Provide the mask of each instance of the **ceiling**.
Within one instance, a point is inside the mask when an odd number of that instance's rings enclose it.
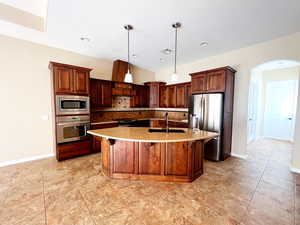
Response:
[[[40,32],[5,21],[0,21],[0,33],[18,38],[69,50],[86,55],[102,58],[127,60],[127,34],[123,28],[123,24],[132,24],[134,29],[131,35],[132,44],[131,52],[137,54],[132,63],[154,71],[173,65],[173,54],[165,55],[160,51],[166,48],[174,49],[174,31],[170,24],[179,21],[184,25],[179,31],[178,44],[178,63],[180,64],[268,40],[300,31],[300,0],[294,0],[197,0],[190,0],[186,1],[180,0],[112,0],[108,1],[100,0],[80,1],[48,0],[46,32]],[[46,16],[46,1],[39,5],[41,0],[29,0],[24,8],[24,0],[0,0],[5,3],[13,2],[13,6],[40,16]],[[200,43],[205,41],[210,44],[205,47],[201,47]],[[88,37],[91,41],[81,41],[80,37]]]

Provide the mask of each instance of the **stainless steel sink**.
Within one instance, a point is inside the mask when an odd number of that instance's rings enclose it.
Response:
[[[151,133],[157,132],[160,133],[167,133],[167,129],[151,129],[151,127],[148,131]],[[180,129],[168,129],[168,133],[185,133],[185,131]]]

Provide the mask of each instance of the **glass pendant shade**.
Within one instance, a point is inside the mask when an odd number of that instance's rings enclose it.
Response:
[[[178,74],[177,73],[173,73],[171,76],[171,81],[173,82],[177,82],[178,80]]]
[[[129,70],[128,71],[125,75],[125,77],[124,82],[131,83],[133,82],[133,77]]]

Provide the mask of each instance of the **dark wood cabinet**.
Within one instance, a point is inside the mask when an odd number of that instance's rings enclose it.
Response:
[[[225,91],[226,83],[225,79],[226,73],[226,67],[223,68],[200,72],[191,74],[192,78],[192,94],[209,93],[223,92]]]
[[[134,96],[132,98],[132,104],[131,102],[132,107],[148,107],[149,105],[149,88],[148,86],[140,85],[134,85]]]
[[[146,82],[145,85],[149,87],[149,91],[150,95],[149,100],[149,107],[152,108],[158,108],[160,104],[160,87],[164,86],[167,83],[161,82]]]
[[[187,100],[186,94],[187,96],[186,85],[184,84],[180,85],[177,85],[176,88],[176,107],[181,108],[187,107],[186,106],[186,98]]]
[[[102,107],[111,107],[112,105],[112,82],[104,80],[95,79],[91,78],[93,79],[90,79],[90,85],[91,89],[90,94],[90,98],[91,108],[94,109]]]
[[[232,131],[233,112],[234,90],[234,76],[236,71],[230,67],[221,67],[223,68],[212,69],[214,70],[203,71],[196,73],[191,74],[192,78],[192,94],[218,93],[223,93],[223,109],[224,107],[222,118],[223,123],[222,126],[221,137],[220,135],[221,141],[221,150],[222,154],[221,158],[224,160],[229,157],[231,153]]]
[[[55,94],[60,94],[81,95],[89,95],[89,78],[91,69],[70,65],[53,62],[50,62],[49,67],[51,71],[54,86],[54,90]]]
[[[112,168],[111,168],[113,173],[130,174],[135,174],[138,166],[136,162],[137,156],[136,152],[138,149],[138,143],[136,142],[116,141],[115,142],[111,153],[114,160],[114,164]]]
[[[189,84],[186,84],[186,90],[185,88],[186,93],[185,98],[185,107],[188,108],[189,106],[189,100],[191,95],[192,97],[191,87],[191,83],[187,83]]]
[[[159,102],[159,107],[163,108],[167,108],[169,104],[168,103],[168,90],[167,86],[162,86],[159,91],[160,93],[160,99],[159,97],[160,104]]]
[[[187,176],[189,171],[188,170],[188,164],[190,164],[190,162],[188,162],[189,157],[188,156],[189,151],[186,150],[188,148],[189,143],[187,142],[175,142],[173,143],[168,143],[168,145],[166,151],[166,164],[165,173],[166,175]],[[183,149],[185,149],[185,150],[184,152]],[[185,159],[187,160],[182,160]]]
[[[91,149],[92,153],[101,152],[101,142],[102,138],[101,137],[93,136],[91,138],[92,142],[91,146],[92,145]],[[100,129],[109,128],[118,127],[118,123],[116,122],[113,122],[109,123],[104,123],[93,125],[91,125],[91,130]]]
[[[128,142],[128,141],[102,139],[102,170],[105,175],[110,177],[119,179],[140,180],[164,181],[179,182],[191,182],[203,174],[203,141],[182,142],[162,143]]]
[[[125,76],[128,70],[128,62],[120,60],[117,60],[113,62],[112,80],[113,81],[120,82],[124,82]]]
[[[159,98],[160,102],[159,107],[164,108],[183,108],[188,107],[188,96],[190,96],[191,95],[190,82],[186,82],[188,83],[181,83],[173,85],[170,85],[160,86],[160,93]]]
[[[139,174],[152,175],[158,175],[163,174],[162,162],[163,158],[163,153],[165,150],[166,145],[164,144],[157,144],[153,145],[152,143],[140,142],[139,145],[139,166],[138,170]]]
[[[207,87],[207,92],[224,92],[225,90],[225,72],[223,71],[214,71],[216,72],[207,73],[206,79]]]
[[[177,99],[176,92],[176,86],[174,85],[170,86],[168,86],[167,89],[168,106],[170,108],[175,108],[176,106],[176,97]]]
[[[56,157],[58,161],[62,161],[63,160],[72,158],[88,154],[92,153],[91,152],[91,141],[89,140],[85,140],[83,141],[79,141],[67,143],[58,144],[56,148]]]
[[[74,92],[78,94],[85,95],[89,94],[89,72],[86,72],[77,70],[73,70],[74,82]]]

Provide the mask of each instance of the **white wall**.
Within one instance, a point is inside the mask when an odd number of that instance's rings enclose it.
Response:
[[[251,70],[257,66],[266,62],[275,60],[284,59],[299,61],[300,63],[300,32],[292,35],[263,43],[257,44],[249,47],[236,50],[215,56],[213,56],[178,66],[178,71],[180,78],[180,82],[190,81],[189,73],[191,73],[224,66],[231,66],[237,70],[235,84],[234,112],[233,129],[233,141],[232,152],[237,155],[246,156],[247,134],[248,100],[249,82],[251,74]],[[295,136],[296,137],[295,144],[296,151],[292,166],[300,169],[300,117],[298,117],[296,124],[298,131]],[[172,71],[172,68],[167,68],[159,71],[155,74],[156,79],[170,83],[170,75]],[[300,104],[298,104],[298,115],[300,115]]]
[[[66,51],[40,45],[25,41],[4,36],[0,36],[0,103],[1,107],[0,114],[0,122],[1,126],[0,133],[0,164],[4,162],[53,153],[52,120],[50,115],[51,107],[50,72],[48,68],[49,61],[54,61],[69,64],[92,68],[91,77],[111,80],[112,68],[112,61],[93,58]],[[154,80],[154,73],[140,68],[133,68],[134,80],[138,83]],[[49,115],[49,120],[42,120],[42,115]]]

